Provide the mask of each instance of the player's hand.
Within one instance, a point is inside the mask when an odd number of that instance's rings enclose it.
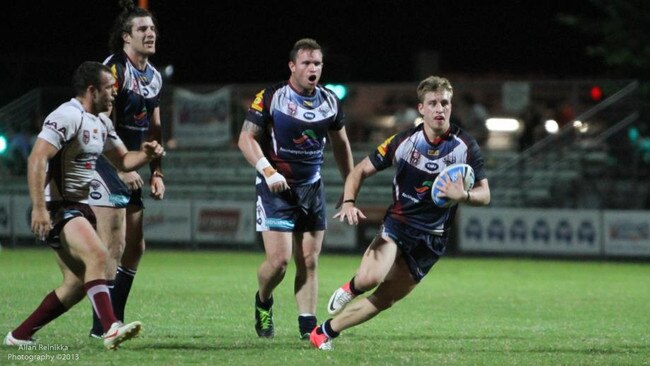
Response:
[[[44,241],[47,237],[49,233],[52,228],[52,224],[49,213],[45,207],[38,209],[32,209],[31,216],[31,228],[33,232],[37,239]]]
[[[340,222],[344,222],[346,220],[349,225],[358,225],[361,218],[365,219],[366,217],[361,210],[355,207],[352,202],[343,203],[339,212],[333,216],[334,219],[339,218]]]
[[[443,185],[439,189],[440,192],[438,196],[444,198],[448,198],[453,201],[460,202],[466,200],[467,194],[464,188],[464,184],[462,174],[459,172],[457,175],[456,181],[452,181],[452,179],[448,176],[445,177]]]
[[[143,187],[144,183],[141,177],[137,172],[133,171],[131,172],[120,172],[119,175],[122,180],[127,186],[130,190],[135,190],[139,189]]]
[[[164,197],[165,190],[165,186],[162,178],[160,177],[152,176],[150,179],[150,197],[156,200],[162,200]]]
[[[280,193],[290,188],[284,176],[276,171],[268,176],[265,175],[265,179],[266,183],[270,190],[274,193]]]
[[[145,153],[149,159],[150,160],[164,156],[166,154],[164,149],[162,145],[157,142],[157,141],[154,140],[149,142],[144,142],[141,147],[141,150],[145,152]]]

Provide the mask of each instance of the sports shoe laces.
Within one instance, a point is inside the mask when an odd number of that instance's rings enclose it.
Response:
[[[258,308],[259,315],[261,326],[261,328],[266,329],[270,328],[272,325],[272,316],[269,310],[265,310],[260,308]]]

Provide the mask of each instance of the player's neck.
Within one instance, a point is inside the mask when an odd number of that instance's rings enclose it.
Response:
[[[137,69],[142,71],[146,69],[147,64],[148,60],[148,56],[145,56],[134,51],[130,49],[124,49],[124,51],[126,55],[129,60]]]
[[[76,98],[83,108],[85,112],[96,115],[98,115],[93,109],[92,97],[82,96],[77,96]]]

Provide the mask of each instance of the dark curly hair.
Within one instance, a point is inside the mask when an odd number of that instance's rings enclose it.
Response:
[[[109,38],[109,50],[113,53],[118,53],[122,51],[124,44],[122,36],[125,33],[131,33],[134,18],[145,17],[150,17],[155,25],[156,37],[159,37],[157,20],[150,11],[135,6],[133,0],[120,0],[119,3],[121,8],[123,9],[119,16],[115,20]]]

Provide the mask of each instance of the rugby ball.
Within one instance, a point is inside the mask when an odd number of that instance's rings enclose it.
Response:
[[[474,172],[471,166],[467,164],[462,163],[460,164],[453,164],[448,166],[440,172],[433,182],[431,193],[432,200],[437,206],[445,208],[454,206],[457,203],[445,197],[437,197],[440,193],[440,188],[450,179],[455,183],[459,178],[459,174],[463,179],[465,191],[470,190],[474,186],[475,180]]]

